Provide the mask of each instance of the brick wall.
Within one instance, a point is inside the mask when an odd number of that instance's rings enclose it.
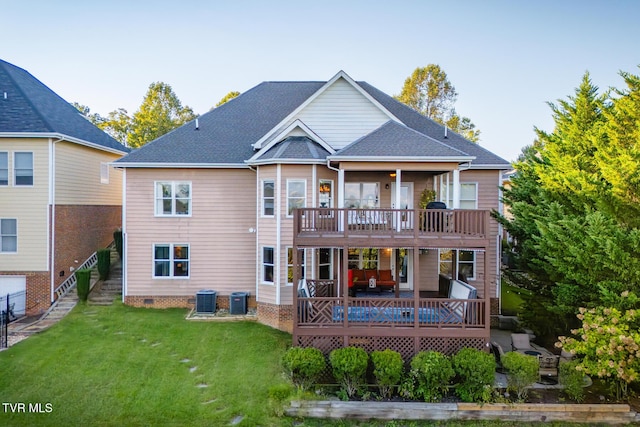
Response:
[[[124,303],[131,306],[136,307],[161,308],[180,308],[195,309],[195,295],[190,295],[188,296],[126,296]],[[218,310],[222,309],[229,310],[229,295],[222,295],[218,294],[216,297],[216,309]],[[248,309],[256,308],[256,303],[255,296],[249,294],[248,303]]]
[[[70,205],[56,205],[55,214],[55,253],[54,278],[56,287],[69,277],[71,271],[70,267],[76,268],[94,252],[109,245],[113,240],[113,232],[121,226],[122,211],[120,206]]]
[[[286,332],[292,333],[293,327],[293,305],[278,305],[259,302],[257,308],[258,322]]]
[[[13,272],[0,272],[0,275],[22,276],[26,276],[26,314],[29,316],[36,316],[44,313],[50,307],[50,278],[48,272]]]

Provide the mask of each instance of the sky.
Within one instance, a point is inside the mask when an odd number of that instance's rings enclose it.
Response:
[[[121,107],[132,113],[138,109],[150,84],[159,81],[169,84],[183,104],[203,115],[230,91],[246,91],[264,81],[327,81],[342,69],[356,81],[366,81],[390,95],[399,94],[405,79],[418,67],[438,63],[458,92],[456,111],[471,120],[481,132],[480,144],[508,161],[516,160],[523,147],[535,140],[534,127],[551,132],[554,127],[549,103],[572,96],[586,71],[601,91],[624,86],[620,70],[640,75],[640,0],[625,0],[448,1],[374,0],[269,1],[125,0],[100,1],[0,0],[0,58],[28,71],[69,102],[77,102],[102,115]]]

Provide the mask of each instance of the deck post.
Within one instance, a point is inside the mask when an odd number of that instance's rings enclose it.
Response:
[[[342,272],[343,294],[343,314],[344,334],[343,338],[345,347],[349,346],[348,325],[348,311],[349,297],[348,274],[348,246],[343,246],[342,251]]]
[[[299,323],[300,319],[298,317],[299,313],[298,306],[298,267],[299,263],[297,254],[298,252],[298,248],[295,237],[294,238],[293,246],[292,250],[294,254],[293,282],[293,305],[292,310],[293,328],[293,334],[294,344],[298,345],[297,344],[297,340]],[[298,215],[294,214],[294,224],[298,223],[297,222],[297,216]]]
[[[491,305],[490,290],[491,283],[489,273],[490,275],[490,270],[488,253],[489,255],[488,247],[485,247],[484,256],[484,264],[485,288],[484,292],[485,310],[485,325],[486,337],[490,336]],[[488,342],[485,338],[485,351],[488,351]]]
[[[414,327],[418,331],[420,326],[419,323],[420,317],[419,313],[420,291],[420,282],[419,247],[414,245],[413,250],[413,276],[414,298]],[[414,354],[417,354],[420,350],[420,337],[417,335],[414,339]],[[400,285],[398,280],[398,287]]]

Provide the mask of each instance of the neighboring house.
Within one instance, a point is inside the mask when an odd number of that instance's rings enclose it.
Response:
[[[93,125],[71,105],[26,71],[0,59],[0,295],[26,290],[26,301],[23,301],[27,314],[36,315],[45,311],[55,299],[55,289],[96,250],[109,244],[113,239],[113,231],[121,225],[122,181],[121,172],[112,168],[109,164],[128,152],[127,148]]]
[[[326,351],[343,344],[370,342],[369,335],[406,335],[407,340],[379,344],[403,347],[405,353],[447,341],[443,337],[460,336],[456,343],[483,347],[489,335],[489,305],[496,311],[499,281],[499,226],[489,216],[490,210],[499,208],[499,187],[503,170],[511,168],[508,162],[421,115],[365,82],[357,82],[341,71],[327,82],[265,82],[223,105],[135,151],[114,163],[124,170],[125,188],[123,226],[125,240],[124,303],[135,306],[164,307],[193,307],[197,291],[215,289],[219,308],[227,308],[231,292],[247,292],[261,322],[294,333],[295,345],[315,345]],[[450,280],[445,276],[465,278],[473,287],[478,300],[460,302],[461,294],[454,295],[459,312],[473,309],[474,325],[452,325],[454,333],[442,328],[442,323],[426,332],[422,320],[408,321],[412,309],[437,304],[428,298],[448,291]],[[383,291],[384,298],[351,297],[355,290],[347,287],[364,268],[374,272],[396,292]],[[430,193],[452,210],[421,210],[419,204],[422,195]],[[404,317],[397,323],[369,310],[382,304]],[[357,322],[342,313],[345,304],[368,312]],[[423,345],[416,341],[428,336],[436,340]]]

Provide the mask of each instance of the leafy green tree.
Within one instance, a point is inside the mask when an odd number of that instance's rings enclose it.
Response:
[[[448,80],[447,75],[438,64],[430,64],[425,67],[417,67],[405,81],[400,94],[394,97],[399,101],[439,123],[445,125],[455,132],[474,142],[479,140],[480,131],[476,129],[474,125],[469,118],[459,116],[453,107],[458,95],[452,83]]]
[[[197,116],[190,107],[186,106],[183,107],[180,101],[172,89],[170,85],[160,82],[155,82],[150,85],[142,103],[138,110],[133,114],[131,126],[128,136],[128,144],[132,147],[139,147],[196,118]]]
[[[74,107],[84,116],[92,123],[97,126],[100,127],[105,120],[100,114],[96,113],[91,113],[90,107],[74,102],[70,104]]]
[[[131,130],[132,124],[132,119],[128,114],[127,110],[123,108],[118,108],[117,110],[111,111],[98,127],[99,127],[115,139],[124,144],[127,145],[128,141],[128,136]]]
[[[213,109],[220,106],[234,98],[238,97],[240,94],[240,92],[235,91],[231,91],[225,95],[212,109]]]

